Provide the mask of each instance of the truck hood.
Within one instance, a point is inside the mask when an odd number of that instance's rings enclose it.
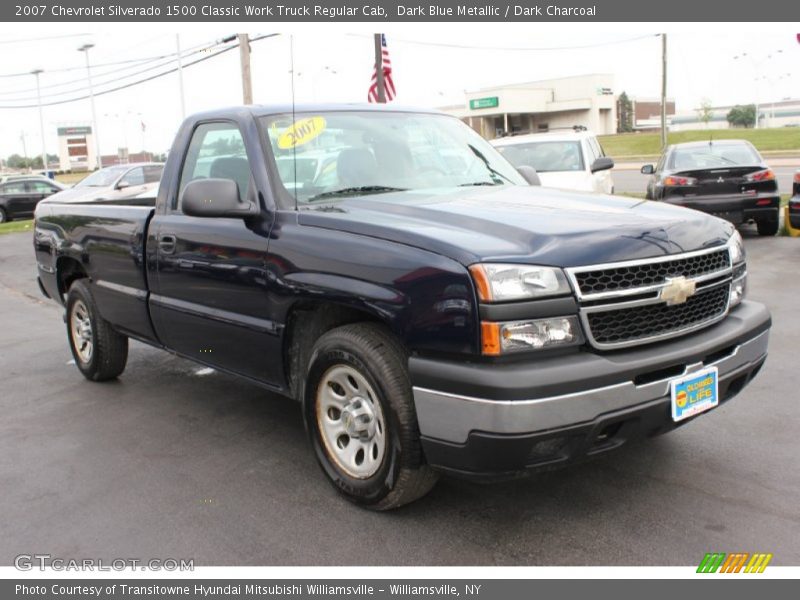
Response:
[[[412,246],[446,256],[467,265],[482,261],[504,261],[567,267],[646,258],[697,250],[725,243],[733,232],[733,226],[723,220],[692,210],[657,202],[528,186],[500,186],[410,191],[358,197],[326,206],[310,207],[299,214],[299,224],[354,233]]]

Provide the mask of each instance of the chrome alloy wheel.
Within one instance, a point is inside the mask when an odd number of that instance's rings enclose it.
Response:
[[[328,455],[342,471],[357,479],[368,479],[380,469],[386,450],[386,426],[380,402],[374,390],[362,374],[352,367],[340,364],[329,368],[321,378],[316,395],[316,417],[318,428]]]
[[[82,363],[88,363],[91,361],[93,352],[93,345],[92,326],[88,310],[83,301],[78,300],[73,304],[70,319],[70,328],[72,343],[74,348]]]

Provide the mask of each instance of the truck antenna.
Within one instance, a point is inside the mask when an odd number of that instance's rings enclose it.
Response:
[[[295,75],[294,64],[293,41],[293,35],[290,35],[290,61],[291,83],[291,94],[292,116],[292,128],[295,127],[296,121],[296,113],[295,109],[296,105],[295,98]],[[293,157],[293,175],[294,181],[293,192],[295,203],[295,210],[298,211],[297,184],[297,174],[296,151],[296,144],[293,143],[292,147]]]

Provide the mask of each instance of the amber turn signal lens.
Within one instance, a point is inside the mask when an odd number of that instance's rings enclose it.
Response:
[[[479,298],[481,301],[486,302],[492,301],[492,295],[491,286],[487,275],[482,265],[476,264],[468,267],[476,286]]]
[[[500,329],[500,324],[492,322],[481,322],[482,354],[488,356],[499,356],[501,352]]]

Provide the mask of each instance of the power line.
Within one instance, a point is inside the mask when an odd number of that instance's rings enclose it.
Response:
[[[177,66],[171,69],[153,75],[143,79],[113,88],[94,93],[95,97],[104,95],[119,91],[157,79],[177,71]],[[237,48],[239,44],[234,44],[191,62],[183,65],[184,69],[211,59]],[[82,100],[88,99],[89,95],[68,99],[49,102],[43,102],[41,106],[52,106],[71,103]],[[22,105],[0,106],[0,109],[13,109],[34,108],[38,106],[37,104],[31,104],[27,105]],[[250,43],[277,36],[281,34],[265,34],[250,39]]]
[[[98,77],[97,85],[101,86],[110,84],[137,76],[161,68],[170,64],[175,60],[178,54],[174,53],[151,59],[146,59],[136,64],[109,72],[101,73]],[[63,87],[70,84],[78,83],[85,84],[78,88],[50,93],[48,97],[52,98],[57,96],[61,96],[72,93],[78,93],[87,89],[85,77],[60,84],[54,84],[50,86],[42,86],[42,89],[48,88]],[[192,49],[187,49],[182,58],[192,56],[201,52],[205,52],[220,44],[216,42],[201,47],[197,46]],[[122,71],[132,69],[158,61],[162,60],[159,65],[154,65],[138,71],[110,79],[103,79],[109,75],[115,75]],[[0,102],[5,101],[23,101],[36,99],[33,97],[17,97],[4,99],[0,98]],[[0,96],[6,95],[13,96],[24,92],[21,90],[17,90],[13,92],[0,92]]]
[[[451,48],[456,49],[502,51],[519,51],[524,52],[547,51],[570,50],[591,48],[621,44],[656,37],[661,34],[649,34],[645,35],[606,42],[602,42],[580,45],[564,46],[542,47],[516,47],[494,46],[483,46],[416,40],[408,40],[392,38],[392,43]],[[361,34],[348,34],[354,37],[370,37],[369,35]]]
[[[80,37],[92,34],[88,33],[80,33],[76,34],[68,34],[53,36],[47,36],[31,38],[7,39],[0,41],[0,44],[5,45],[50,40],[68,38]]]
[[[111,67],[121,65],[131,65],[117,69],[111,69],[109,72],[101,73],[101,76],[136,67],[149,62],[153,62],[167,58],[174,57],[176,53],[168,53],[162,55],[111,62],[94,64],[93,69],[98,68]],[[57,69],[48,69],[46,73],[56,73],[74,71],[83,71],[84,67],[76,66]],[[220,42],[208,42],[185,49],[186,53],[202,47],[209,49]],[[0,74],[0,78],[26,77],[30,75],[30,71],[25,72],[6,74]],[[52,84],[48,86],[42,86],[42,89],[54,87],[59,87],[70,83],[81,82],[85,78],[80,78],[67,82],[63,82],[59,84]],[[27,91],[34,91],[36,88],[27,88],[25,89],[19,89],[8,93],[12,94]],[[2,94],[7,92],[0,92]]]

